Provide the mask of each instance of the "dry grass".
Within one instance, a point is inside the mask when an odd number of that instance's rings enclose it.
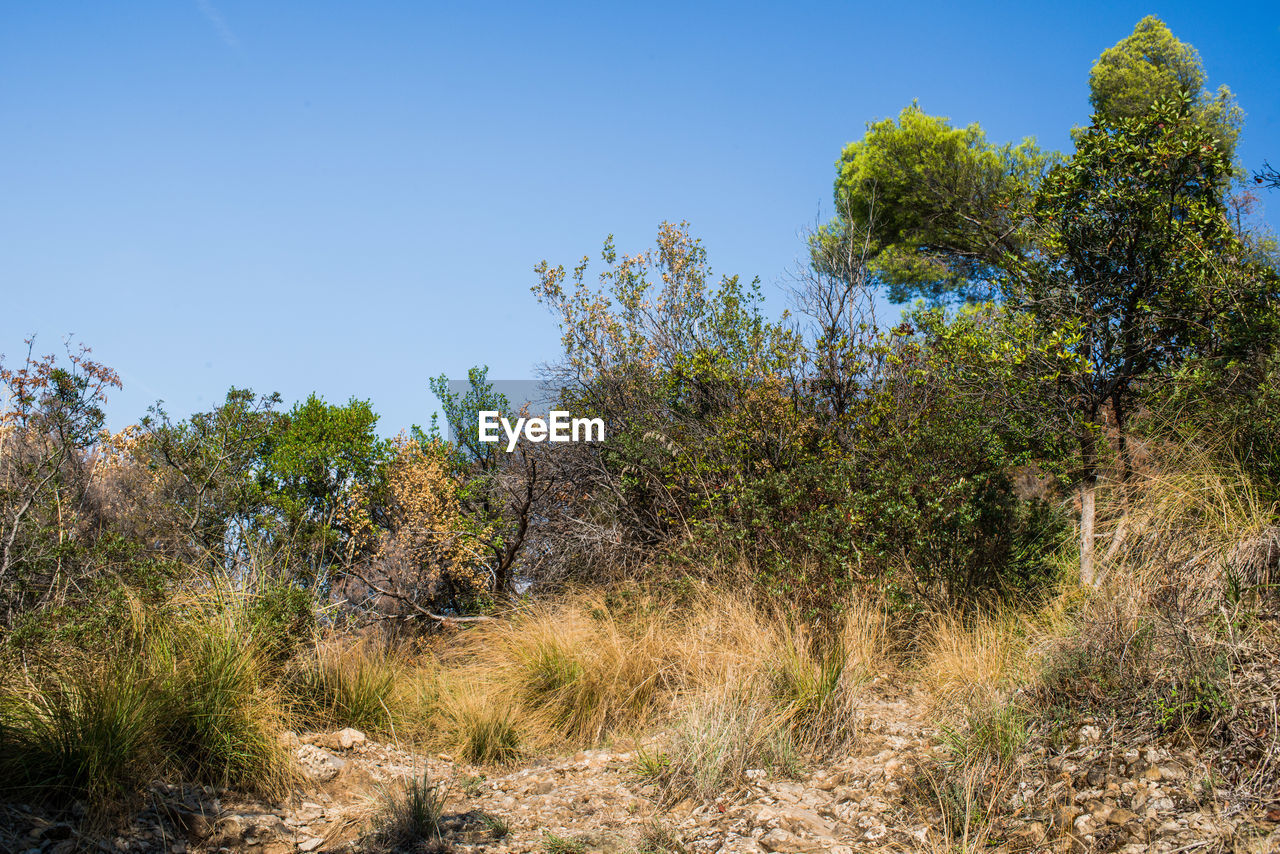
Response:
[[[1008,777],[998,766],[983,762],[957,765],[935,765],[923,769],[915,780],[910,796],[917,810],[929,829],[920,850],[933,854],[973,854],[988,850],[1000,840],[993,837],[992,827],[1001,803],[1007,795]]]
[[[636,730],[650,721],[657,712],[671,672],[671,636],[662,614],[652,613],[648,619],[626,619],[610,609],[599,595],[587,595],[559,604],[535,606],[471,633],[463,652],[470,672],[482,672],[484,681],[501,691],[549,730],[548,735],[572,743],[593,743],[611,732]]]
[[[1015,688],[1034,673],[1034,665],[1026,659],[1031,642],[1029,625],[1021,616],[1011,613],[961,615],[954,612],[935,616],[922,645],[917,674],[931,701],[934,713],[949,719],[957,715],[964,717],[1000,706]]]
[[[405,677],[410,666],[408,657],[397,649],[367,638],[351,643],[317,642],[306,656],[295,657],[284,679],[291,703],[302,722],[311,727],[354,727],[378,733],[394,732],[394,721],[389,703],[398,684],[408,681]]]
[[[430,850],[431,843],[439,842],[442,834],[441,822],[448,793],[441,783],[432,781],[427,775],[421,774],[393,783],[382,792],[378,811],[372,816],[373,841],[380,850],[389,851]],[[437,849],[443,851],[448,850],[448,846],[438,844]]]

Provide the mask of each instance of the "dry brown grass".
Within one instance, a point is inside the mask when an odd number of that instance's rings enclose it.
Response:
[[[1035,672],[1027,655],[1031,642],[1029,626],[1018,614],[1006,613],[962,615],[958,613],[947,613],[936,616],[923,641],[917,673],[922,686],[926,689],[935,713],[946,719],[962,718],[1000,705],[1017,686]]]
[[[688,788],[705,794],[718,781],[736,778],[755,763],[795,766],[800,753],[830,751],[853,737],[857,695],[862,685],[891,667],[889,622],[882,610],[868,602],[851,602],[837,626],[821,634],[779,610],[762,607],[739,594],[705,588],[674,602],[654,594],[631,590],[621,595],[583,592],[531,606],[475,628],[442,644],[437,656],[402,662],[389,705],[398,735],[476,762],[505,762],[534,752],[551,751],[640,735],[660,725],[673,725],[682,759],[679,772]]]

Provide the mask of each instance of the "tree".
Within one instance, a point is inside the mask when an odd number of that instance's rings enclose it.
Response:
[[[351,532],[341,524],[339,514],[352,487],[371,484],[387,454],[387,444],[376,436],[377,417],[368,401],[352,399],[345,405],[328,404],[314,394],[280,417],[268,444],[262,476],[270,502],[280,516],[282,545],[294,551],[306,564],[305,575],[322,584],[327,567],[343,558],[345,541]]]
[[[224,403],[207,412],[197,413],[184,421],[174,422],[159,402],[142,422],[147,434],[144,444],[160,471],[165,472],[166,496],[185,518],[189,540],[200,556],[213,555],[219,560],[235,557],[254,535],[255,517],[267,500],[259,478],[270,439],[281,415],[277,410],[280,400],[279,394],[256,396],[251,390],[230,388]]]
[[[1177,39],[1159,17],[1147,16],[1137,23],[1132,34],[1101,54],[1090,72],[1090,103],[1096,116],[1103,124],[1116,124],[1123,120],[1145,116],[1161,101],[1186,101],[1193,119],[1214,137],[1217,147],[1233,160],[1243,116],[1230,89],[1223,85],[1213,94],[1205,88],[1206,76],[1200,56],[1194,47]]]
[[[791,390],[774,387],[793,385],[800,337],[786,325],[765,319],[758,280],[746,283],[736,276],[713,277],[702,242],[690,235],[687,223],[662,223],[653,249],[634,255],[619,255],[609,237],[601,255],[606,265],[595,287],[587,281],[587,257],[569,273],[544,261],[535,268],[540,280],[533,291],[558,319],[566,353],[553,378],[568,409],[605,420],[608,441],[585,452],[574,483],[584,484],[593,504],[573,509],[593,544],[602,541],[599,519],[619,520],[628,542],[610,542],[614,555],[631,546],[643,550],[687,534],[690,515],[700,505],[716,501],[726,478],[745,475],[750,466],[777,467],[793,450],[793,432],[754,429],[768,423],[778,428],[775,416],[789,404]],[[715,451],[704,455],[692,451],[709,446]]]
[[[1280,189],[1280,172],[1273,167],[1268,162],[1259,170],[1254,173],[1254,180],[1256,184],[1262,185],[1270,189]]]
[[[487,378],[487,366],[471,368],[468,372],[468,390],[462,394],[449,392],[447,376],[442,375],[431,380],[430,387],[440,401],[446,420],[455,439],[457,452],[452,455],[453,465],[461,484],[459,495],[460,503],[478,534],[477,538],[492,555],[492,561],[481,561],[490,569],[494,593],[506,593],[511,587],[517,562],[526,545],[533,516],[554,485],[547,459],[551,451],[521,441],[514,452],[508,453],[497,443],[479,442],[478,415],[481,411],[498,411],[503,417],[513,415],[506,395],[496,392]],[[417,439],[425,447],[438,442],[438,437],[419,434]]]
[[[1135,387],[1175,368],[1191,357],[1232,344],[1275,296],[1274,276],[1249,264],[1248,253],[1228,221],[1222,193],[1234,166],[1220,138],[1202,123],[1194,101],[1186,98],[1158,103],[1140,115],[1114,120],[1101,113],[1078,139],[1075,156],[1047,174],[1033,206],[1040,246],[1037,274],[1024,280],[1027,285],[1006,289],[1005,300],[1030,313],[1048,330],[1073,329],[1081,369],[1063,373],[1064,395],[1080,445],[1082,494],[1081,574],[1086,584],[1094,581],[1093,552],[1094,492],[1099,466],[1099,435],[1104,405],[1115,423],[1122,466],[1129,471],[1126,420]]]
[[[835,187],[836,220],[820,230],[814,243],[813,261],[821,269],[825,258],[843,255],[834,245],[870,236],[868,259],[871,270],[888,288],[890,298],[897,303],[918,295],[937,302],[954,296],[964,300],[988,299],[997,280],[1023,270],[1030,247],[1022,228],[1022,217],[1042,174],[1058,155],[1041,151],[1030,138],[1017,145],[992,145],[978,124],[953,129],[944,118],[929,116],[913,103],[897,118],[871,123],[863,139],[846,146],[838,163]]]
[[[34,339],[28,339],[26,359],[17,367],[6,366],[0,358],[0,383],[9,398],[0,414],[0,591],[8,620],[26,597],[33,595],[45,598],[65,581],[64,553],[75,537],[75,522],[95,470],[90,452],[106,420],[102,407],[110,389],[122,387],[117,373],[91,358],[89,348],[65,342],[65,361],[60,364],[56,355],[34,356]]]
[[[459,610],[490,591],[492,581],[483,543],[493,532],[467,513],[460,499],[465,487],[455,467],[456,455],[441,439],[429,439],[425,444],[402,435],[390,442],[390,456],[373,488],[358,485],[352,489],[342,516],[349,531],[347,570],[353,579],[375,594],[377,609],[382,616],[425,617],[438,622],[458,618],[439,615],[441,607]]]
[[[871,124],[864,139],[845,148],[836,184],[837,218],[820,237],[838,241],[867,230],[875,248],[870,264],[897,301],[917,294],[935,301],[996,296],[1012,310],[1030,312],[1042,326],[1041,339],[1076,339],[1077,371],[1063,371],[1059,401],[1079,443],[1082,492],[1082,575],[1092,579],[1093,504],[1104,410],[1116,421],[1120,457],[1127,461],[1126,420],[1134,388],[1171,370],[1187,358],[1253,335],[1247,328],[1264,310],[1271,286],[1226,220],[1223,196],[1237,171],[1233,159],[1241,115],[1226,87],[1209,94],[1199,55],[1152,16],[1140,21],[1133,34],[1099,56],[1090,76],[1093,123],[1075,134],[1077,150],[1068,162],[1040,152],[1028,141],[1017,147],[992,147],[976,124],[959,130],[910,106],[898,120]]]

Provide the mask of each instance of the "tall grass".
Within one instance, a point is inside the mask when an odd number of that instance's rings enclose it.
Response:
[[[81,798],[98,803],[131,796],[131,788],[155,767],[153,727],[160,709],[152,682],[134,663],[125,659],[109,659],[100,667],[73,671],[50,678],[47,683],[3,696],[0,707],[0,795],[62,803]]]
[[[4,795],[57,803],[79,798],[101,808],[126,803],[157,776],[277,794],[289,783],[290,769],[280,751],[278,733],[288,723],[250,620],[240,608],[219,598],[184,603],[170,622],[133,626],[123,638],[107,639],[97,652],[72,656],[36,667],[23,681],[10,681],[0,692],[0,787]]]
[[[350,727],[381,733],[393,731],[392,696],[398,683],[405,677],[407,668],[405,657],[395,650],[366,639],[348,644],[332,642],[315,644],[307,656],[294,659],[287,671],[284,681],[289,700],[303,723],[313,727],[329,726]]]
[[[595,742],[608,732],[639,728],[655,714],[670,673],[671,641],[661,618],[626,620],[612,611],[601,596],[586,595],[566,604],[536,606],[476,632],[466,648],[471,662],[510,693],[511,698],[563,740],[578,743]]]
[[[161,713],[156,721],[158,746],[183,779],[220,786],[232,786],[275,794],[288,780],[288,769],[279,753],[279,733],[288,726],[288,717],[265,664],[270,659],[252,622],[241,608],[233,606],[203,611],[153,634],[145,650],[157,685]]]

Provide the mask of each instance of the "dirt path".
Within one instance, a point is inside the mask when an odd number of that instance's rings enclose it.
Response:
[[[1164,852],[1280,852],[1280,806],[1212,787],[1213,770],[1190,752],[1176,753],[1154,745],[1118,747],[1099,726],[1085,725],[1072,746],[1055,750],[1031,744],[999,781],[1000,807],[977,803],[977,817],[995,820],[995,844],[951,849],[939,831],[946,805],[918,801],[923,768],[938,768],[937,730],[924,716],[921,696],[883,683],[865,692],[852,746],[834,761],[808,767],[794,780],[752,769],[745,783],[708,804],[689,800],[673,804],[635,770],[636,750],[661,750],[661,734],[642,744],[620,744],[495,770],[461,764],[444,755],[427,756],[372,740],[353,730],[304,735],[291,746],[309,783],[288,804],[274,805],[217,796],[211,789],[158,788],[154,804],[136,817],[131,827],[112,839],[89,840],[70,822],[49,821],[26,809],[9,807],[0,812],[0,850],[34,854],[69,854],[82,850],[184,854],[364,852],[371,819],[387,786],[424,774],[447,786],[444,833],[451,850],[507,854],[660,854],[667,851],[712,854],[986,851],[1013,852]],[[933,778],[934,792],[964,790],[945,775]]]
[[[924,825],[904,827],[896,810],[904,779],[918,755],[932,749],[931,729],[918,713],[921,703],[912,695],[885,689],[870,693],[864,703],[852,749],[837,761],[806,769],[801,779],[781,779],[758,769],[748,773],[748,783],[706,805],[689,800],[673,803],[635,771],[636,749],[659,746],[661,737],[646,743],[617,745],[495,770],[456,763],[447,755],[422,756],[353,735],[344,749],[336,734],[305,735],[297,749],[314,782],[313,790],[286,810],[248,803],[224,802],[200,851],[255,850],[268,854],[348,849],[368,827],[380,786],[426,772],[447,784],[446,835],[455,848],[504,854],[510,852],[582,851],[625,852],[684,848],[690,852],[831,851],[915,850],[926,831]]]

